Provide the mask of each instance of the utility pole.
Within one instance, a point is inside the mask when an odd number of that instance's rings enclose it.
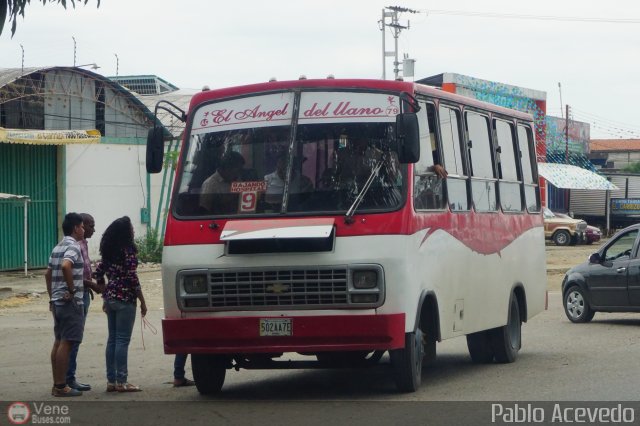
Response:
[[[74,54],[73,63],[74,68],[76,65],[76,40],[74,36],[72,36],[73,41],[74,45],[74,51],[73,56]]]
[[[382,56],[383,66],[382,79],[386,79],[386,58],[390,56],[394,57],[394,78],[398,80],[400,68],[399,67],[400,63],[398,59],[398,40],[400,32],[404,29],[410,29],[410,24],[408,20],[406,26],[399,24],[399,14],[404,12],[413,13],[418,13],[418,11],[398,6],[387,6],[382,11],[382,17],[379,22],[382,33]],[[386,51],[386,42],[385,38],[386,34],[386,27],[392,28],[394,40],[394,51]],[[391,22],[387,24],[387,18],[391,18]]]
[[[563,119],[562,114],[562,104],[563,106],[562,97],[561,84],[562,83],[558,82],[559,95],[560,99],[561,109],[560,107],[561,112],[561,116]]]
[[[565,122],[565,164],[569,165],[569,114],[570,108],[568,104],[566,105]],[[570,208],[570,189],[564,189],[565,201],[565,205],[567,214],[571,215]]]
[[[20,44],[20,45],[22,52],[22,62],[21,75],[24,75],[24,48],[22,44]]]
[[[116,58],[116,77],[118,76],[119,70],[119,59],[117,54],[115,52],[114,54]]]
[[[568,104],[566,105],[565,124],[565,164],[569,164],[569,112],[570,108]]]

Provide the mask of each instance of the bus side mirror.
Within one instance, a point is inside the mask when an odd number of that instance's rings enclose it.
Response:
[[[398,142],[398,158],[400,163],[405,164],[418,162],[420,158],[420,149],[419,130],[417,114],[407,112],[396,115],[396,138]]]
[[[163,162],[164,148],[163,129],[162,127],[154,126],[153,128],[149,129],[147,138],[146,157],[146,169],[148,173],[157,173],[162,170]]]

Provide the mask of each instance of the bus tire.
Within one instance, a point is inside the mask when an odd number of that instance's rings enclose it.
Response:
[[[405,333],[405,348],[390,350],[390,358],[396,385],[399,391],[404,392],[415,392],[419,387],[421,383],[422,367],[422,362],[424,355],[424,346],[422,333],[419,327],[414,333]]]
[[[472,360],[475,363],[482,363],[484,364],[493,362],[494,354],[491,338],[491,332],[488,330],[473,333],[466,336],[468,350]]]
[[[571,241],[571,237],[568,231],[564,230],[558,230],[553,236],[553,240],[556,245],[561,246],[566,246],[570,245]]]
[[[193,376],[198,392],[203,395],[209,395],[219,393],[224,383],[228,361],[226,357],[218,355],[204,354],[192,354],[191,357]]]
[[[521,323],[520,310],[517,298],[514,293],[511,298],[508,319],[507,325],[490,330],[493,349],[496,362],[501,363],[509,363],[514,362],[521,347]]]
[[[437,355],[437,350],[436,346],[437,342],[432,336],[424,336],[424,354],[422,363],[423,367],[430,365],[435,362]]]

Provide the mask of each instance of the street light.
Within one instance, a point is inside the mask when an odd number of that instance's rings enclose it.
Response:
[[[78,66],[74,65],[74,67],[78,68],[83,67],[89,67],[94,70],[96,70],[100,68],[96,63],[88,63],[90,64],[76,65]]]

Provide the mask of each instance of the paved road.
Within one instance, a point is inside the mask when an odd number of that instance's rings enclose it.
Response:
[[[640,314],[597,314],[590,324],[572,324],[564,316],[559,293],[551,291],[548,309],[523,326],[523,348],[516,363],[503,365],[475,365],[470,360],[463,337],[438,344],[438,360],[423,372],[423,384],[417,393],[397,394],[389,371],[388,358],[383,358],[379,366],[369,369],[329,370],[228,371],[222,395],[214,397],[201,397],[194,388],[174,388],[170,385],[173,356],[163,355],[160,325],[162,316],[159,271],[141,273],[141,280],[151,301],[148,319],[159,331],[154,335],[149,328],[143,330],[138,316],[130,351],[130,380],[143,388],[144,392],[121,395],[104,392],[104,346],[106,339],[106,320],[97,303],[92,306],[79,359],[79,379],[92,384],[95,388],[81,397],[81,401],[179,401],[184,409],[194,410],[190,403],[210,402],[207,407],[226,419],[222,424],[256,423],[267,424],[259,419],[279,419],[279,413],[285,406],[288,416],[296,413],[311,424],[306,408],[314,406],[324,413],[324,404],[358,403],[412,401],[636,401],[640,398],[640,371],[637,359],[640,346]],[[51,372],[49,354],[52,342],[52,324],[44,297],[9,309],[0,309],[0,401],[50,401]],[[366,424],[380,424],[368,404],[358,412],[371,420]],[[234,404],[241,404],[243,408],[233,411]],[[38,291],[37,278],[31,281]]]
[[[517,363],[504,365],[476,365],[471,363],[463,337],[438,344],[438,361],[424,372],[423,385],[415,394],[397,394],[389,374],[386,357],[378,368],[357,370],[337,370],[229,371],[222,395],[216,398],[226,400],[366,400],[371,399],[415,401],[451,400],[637,400],[640,394],[640,369],[636,368],[640,338],[640,314],[597,314],[592,324],[571,324],[563,315],[559,293],[550,293],[550,309],[538,315],[523,327],[523,348]],[[49,400],[51,375],[48,357],[52,341],[51,320],[43,300],[26,306],[0,311],[0,375],[0,400]],[[212,399],[199,396],[195,388],[174,389],[167,382],[171,379],[172,357],[163,354],[160,327],[162,311],[157,304],[148,315],[149,322],[160,331],[156,336],[148,329],[143,330],[138,316],[130,351],[130,381],[143,386],[144,392],[127,395],[127,399],[159,401]],[[106,321],[97,304],[93,304],[87,324],[86,337],[79,355],[79,378],[94,385],[95,389],[82,397],[88,400],[107,400],[115,396],[104,392],[104,345],[106,338]],[[144,286],[158,286],[158,272],[141,275]]]

